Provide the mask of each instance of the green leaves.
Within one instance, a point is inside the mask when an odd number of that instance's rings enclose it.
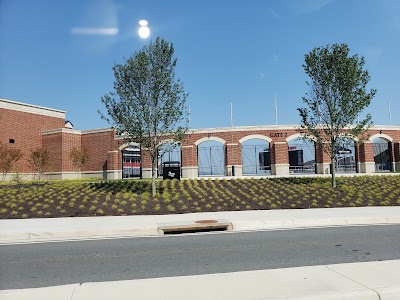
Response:
[[[178,61],[173,57],[174,51],[173,44],[157,36],[156,40],[135,53],[122,64],[116,64],[113,68],[115,78],[113,91],[101,98],[107,110],[107,114],[100,113],[102,118],[114,126],[119,133],[124,133],[127,139],[140,143],[143,149],[149,153],[153,163],[153,171],[155,167],[160,145],[166,140],[179,143],[188,129],[188,116],[184,112],[187,95],[181,81],[175,78],[175,68]],[[151,172],[154,180],[155,172]]]
[[[353,139],[357,136],[362,142],[364,133],[372,124],[372,118],[369,114],[362,120],[353,125],[361,112],[368,106],[375,95],[377,90],[372,89],[368,92],[366,87],[370,79],[369,72],[363,69],[365,62],[363,57],[360,58],[356,55],[350,56],[350,50],[347,44],[336,44],[315,48],[310,53],[305,55],[305,63],[303,67],[310,80],[306,82],[309,87],[309,91],[303,99],[306,107],[298,109],[301,119],[301,125],[299,129],[304,133],[304,138],[309,140],[313,138],[334,161],[340,142],[344,139]]]

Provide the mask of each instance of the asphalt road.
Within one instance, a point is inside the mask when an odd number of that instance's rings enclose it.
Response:
[[[122,280],[215,273],[329,264],[400,259],[400,225],[381,226],[346,227],[238,233],[218,233],[195,235],[166,236],[162,237],[60,242],[17,245],[5,245],[0,247],[0,289],[11,289],[50,286],[85,282]]]

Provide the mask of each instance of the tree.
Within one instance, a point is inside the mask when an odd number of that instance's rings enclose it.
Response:
[[[28,161],[30,164],[35,170],[36,171],[38,180],[40,180],[44,172],[44,171],[49,159],[49,152],[47,149],[43,148],[38,148],[36,149],[31,151],[30,157]]]
[[[177,59],[173,58],[174,50],[173,44],[158,37],[155,42],[151,41],[149,45],[136,52],[122,64],[115,64],[113,68],[115,78],[114,91],[102,97],[101,101],[105,104],[109,118],[99,111],[103,119],[116,127],[117,131],[123,133],[128,140],[140,143],[143,150],[149,154],[152,164],[152,195],[156,194],[155,178],[158,156],[170,150],[170,147],[159,147],[168,140],[173,142],[170,146],[180,142],[187,130],[187,116],[184,112],[185,103],[187,96],[180,80],[175,78],[175,70]]]
[[[307,107],[298,109],[301,119],[301,125],[299,129],[304,135],[305,140],[313,140],[330,156],[332,169],[332,187],[336,187],[334,163],[340,146],[344,140],[359,137],[359,142],[364,141],[364,133],[372,124],[372,118],[370,114],[353,125],[359,115],[370,103],[377,90],[371,89],[368,93],[365,88],[370,80],[369,72],[363,69],[365,63],[363,57],[359,58],[357,55],[349,56],[350,50],[347,44],[335,44],[330,46],[314,48],[310,53],[305,55],[305,63],[303,67],[307,75],[312,79],[306,82],[309,87],[309,92],[302,98]]]
[[[71,160],[73,165],[77,171],[77,172],[81,172],[81,170],[85,164],[88,158],[88,153],[86,149],[86,148],[79,149],[75,147],[74,147],[71,152],[70,155]]]
[[[3,143],[0,143],[0,170],[2,173],[2,180],[4,181],[8,172],[11,170],[15,162],[17,162],[23,155],[20,149],[16,148],[10,147]]]

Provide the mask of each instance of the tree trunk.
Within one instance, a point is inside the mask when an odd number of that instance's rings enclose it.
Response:
[[[152,158],[152,196],[154,197],[156,194],[156,181],[155,183],[156,175],[155,177],[156,173],[155,171],[156,167],[156,163],[155,158]]]
[[[331,158],[331,178],[332,188],[336,188],[335,172],[335,158],[333,158],[335,157]]]

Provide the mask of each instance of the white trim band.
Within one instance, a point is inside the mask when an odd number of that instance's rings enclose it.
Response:
[[[33,105],[19,102],[12,101],[1,98],[0,99],[0,108],[17,111],[22,112],[42,115],[52,117],[58,118],[65,119],[66,112],[64,111],[38,106]]]

